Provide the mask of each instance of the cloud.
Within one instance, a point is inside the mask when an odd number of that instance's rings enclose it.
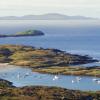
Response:
[[[76,6],[74,7],[79,6],[83,6],[81,7],[90,6],[100,6],[100,0],[0,0],[0,9],[1,7],[4,8],[11,8],[22,7],[20,6],[25,7],[34,7],[32,8],[37,7],[48,7],[46,6],[50,7],[55,6],[59,7],[63,7],[67,6],[65,7],[74,6],[72,7]]]
[[[90,16],[89,12],[91,12],[91,16],[99,16],[96,13],[98,12],[99,14],[100,9],[99,11],[100,7],[100,0],[0,0],[0,11],[2,11],[2,13],[0,15],[2,14],[6,15],[10,15],[13,11],[14,16],[15,15],[27,14],[32,13],[30,14],[34,13],[38,14],[43,13],[55,12],[74,15],[83,15]]]

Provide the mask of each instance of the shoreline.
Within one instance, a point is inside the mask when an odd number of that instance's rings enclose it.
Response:
[[[100,70],[99,72],[100,67],[98,67],[90,68],[88,71],[88,68],[78,67],[77,68],[74,66],[72,67],[57,67],[59,68],[55,67],[57,68],[53,67],[47,68],[33,69],[32,67],[32,71],[35,72],[37,72],[45,74],[51,74],[56,75],[54,74],[63,75],[67,75],[80,76],[84,76],[89,77],[87,76],[92,77],[96,77],[100,78]],[[78,69],[80,71],[75,71]]]
[[[15,65],[11,65],[8,63],[0,63],[0,72],[6,72],[6,71],[15,69],[17,68],[13,66]]]
[[[40,74],[45,74],[60,75],[64,75],[69,76],[67,75],[78,76],[82,76],[91,77],[95,77],[100,78],[100,74],[96,75],[96,72],[92,73],[94,74],[89,74],[89,72],[98,70],[99,72],[100,67],[96,67],[98,66],[91,68],[88,69],[88,67],[83,68],[85,67],[79,67],[81,66],[77,67],[79,66],[75,67],[77,66],[72,66],[68,67],[70,66],[66,67],[56,67],[58,66],[54,67],[42,68],[33,68],[25,66],[22,66],[12,65],[8,63],[0,63],[0,70],[3,71],[3,70],[6,71],[8,69],[13,69],[17,68],[18,67],[23,68],[27,68],[31,70],[33,72],[42,73]],[[80,70],[78,72],[75,70]],[[6,69],[4,68],[8,68],[7,69]]]
[[[9,100],[7,99],[11,100],[9,99],[16,100],[14,99],[19,100],[29,100],[27,99],[32,100],[59,100],[57,99],[62,100],[87,100],[91,98],[91,100],[93,99],[98,100],[99,100],[100,96],[100,91],[85,91],[75,90],[62,88],[58,87],[44,86],[28,86],[17,88],[19,87],[14,87],[11,82],[4,80],[0,80],[0,100]]]
[[[1,68],[3,66],[5,67],[9,65],[17,66],[15,67],[19,66],[23,68],[25,67],[30,69],[34,72],[45,73],[54,74],[71,75],[91,76],[95,76],[100,77],[100,67],[96,67],[96,66],[91,68],[87,67],[81,67],[80,63],[81,64],[87,64],[95,62],[98,62],[98,60],[91,57],[87,55],[85,55],[71,54],[64,51],[62,51],[58,49],[46,48],[48,49],[41,48],[37,48],[32,46],[16,45],[0,45],[0,54],[1,54],[0,58],[1,66],[0,64]]]

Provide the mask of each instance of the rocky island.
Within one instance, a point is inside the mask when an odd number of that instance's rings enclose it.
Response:
[[[28,31],[18,32],[14,34],[9,34],[3,35],[5,34],[0,34],[0,38],[9,37],[17,37],[30,36],[41,36],[45,34],[41,31],[37,30],[26,30]]]

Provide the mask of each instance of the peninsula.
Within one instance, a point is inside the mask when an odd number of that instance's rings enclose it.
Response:
[[[31,46],[15,45],[0,45],[0,63],[7,63],[12,65],[16,65],[18,66],[31,68],[34,72],[46,73],[53,74],[61,74],[70,75],[73,71],[73,75],[88,75],[92,76],[96,75],[96,76],[100,77],[100,67],[95,67],[91,68],[85,67],[87,68],[79,67],[78,66],[80,64],[85,64],[94,62],[98,62],[98,60],[92,58],[87,55],[81,56],[83,55],[79,55],[67,53],[64,51],[63,51],[56,49],[46,48],[48,49],[40,48],[36,48]],[[75,66],[76,64],[77,66]]]

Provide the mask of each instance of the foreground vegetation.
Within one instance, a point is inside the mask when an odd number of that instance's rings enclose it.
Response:
[[[0,100],[100,100],[100,91],[92,92],[88,91],[90,92],[84,92],[75,90],[71,90],[55,87],[51,87],[37,86],[23,87],[19,88],[11,86],[11,82],[5,81],[6,80],[1,80],[0,83]],[[6,82],[5,83],[7,84],[2,85],[2,83]],[[3,81],[5,82],[2,82]]]

